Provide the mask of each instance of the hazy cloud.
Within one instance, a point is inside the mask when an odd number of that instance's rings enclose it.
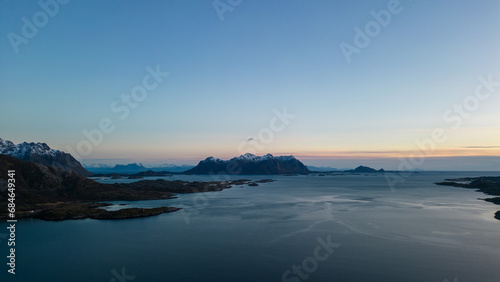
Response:
[[[465,148],[480,149],[496,148],[500,148],[500,146],[465,146],[467,147],[462,147]]]

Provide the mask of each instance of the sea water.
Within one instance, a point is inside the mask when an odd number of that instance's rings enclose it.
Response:
[[[0,242],[4,262],[0,276],[1,281],[440,281],[500,281],[500,221],[493,218],[500,206],[477,199],[488,196],[470,189],[434,185],[434,183],[452,177],[496,175],[492,173],[466,172],[423,172],[406,176],[394,187],[389,186],[384,175],[370,175],[242,176],[236,178],[258,179],[271,178],[276,182],[260,184],[256,187],[238,186],[219,192],[183,194],[176,199],[132,202],[117,202],[109,208],[170,206],[183,207],[181,211],[145,218],[118,220],[69,220],[58,222],[35,220],[20,220],[16,225],[16,275],[7,274],[6,257],[8,253],[6,223],[1,223]],[[212,180],[210,176],[177,175],[164,179],[201,180]]]

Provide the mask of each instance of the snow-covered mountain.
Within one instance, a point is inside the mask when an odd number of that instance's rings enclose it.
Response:
[[[0,153],[3,154],[10,155],[17,158],[21,159],[26,158],[33,154],[54,156],[60,153],[60,151],[51,149],[47,144],[43,143],[30,143],[24,142],[17,145],[10,141],[0,138]]]
[[[244,175],[275,174],[307,174],[310,172],[305,165],[293,156],[280,156],[274,157],[273,155],[269,154],[262,156],[257,156],[253,154],[248,153],[228,160],[223,160],[213,157],[209,157],[199,162],[197,166],[185,172],[191,174],[240,174]]]
[[[10,155],[11,156],[25,161],[29,161],[42,164],[44,165],[53,166],[69,171],[74,171],[82,175],[87,176],[91,175],[93,173],[88,172],[74,157],[69,154],[62,151],[51,149],[46,143],[36,143],[32,142],[30,143],[24,142],[17,145],[10,141],[0,138],[0,154]]]
[[[84,167],[87,169],[108,169],[113,167],[112,165],[100,163],[95,163],[83,162],[82,165]]]
[[[164,163],[166,164],[154,165],[146,165],[145,167],[149,169],[154,171],[165,170],[172,172],[183,172],[194,167],[193,165],[180,165],[170,164]]]
[[[279,156],[275,157],[271,154],[267,154],[263,156],[257,156],[253,154],[249,153],[234,158],[230,160],[237,160],[250,161],[257,162],[261,161],[274,159],[282,161],[287,161],[296,160],[296,159],[293,155],[287,156]]]
[[[273,160],[287,161],[296,160],[296,159],[293,155],[289,156],[279,156],[275,157],[271,154],[267,154],[263,156],[257,156],[253,154],[249,153],[230,159],[229,161],[240,161],[257,162],[275,159]],[[227,162],[218,158],[214,158],[212,155],[201,162]]]

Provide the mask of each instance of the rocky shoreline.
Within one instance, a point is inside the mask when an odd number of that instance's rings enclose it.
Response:
[[[54,204],[49,208],[46,206],[39,210],[34,210],[24,213],[25,218],[34,218],[52,221],[58,221],[68,219],[84,219],[88,218],[93,219],[125,219],[152,216],[180,210],[180,208],[170,207],[159,207],[146,209],[144,208],[126,208],[113,211],[109,211],[102,208],[103,207],[113,205],[106,203],[62,203]]]
[[[126,219],[153,216],[165,213],[174,212],[182,208],[164,206],[152,208],[123,208],[118,210],[110,211],[102,208],[113,204],[98,202],[66,201],[54,202],[50,201],[51,200],[37,203],[28,203],[18,206],[16,213],[16,219],[29,218],[33,218],[51,221],[57,221],[69,219]],[[177,198],[176,194],[213,192],[231,188],[236,185],[240,186],[245,185],[250,187],[259,185],[258,183],[272,182],[272,179],[266,179],[254,181],[243,179],[226,182],[220,181],[203,182],[173,181],[160,179],[156,180],[145,180],[124,184],[103,184],[107,194],[101,195],[101,199],[94,199],[100,201],[132,201],[147,200],[168,199]],[[7,219],[7,213],[0,213],[0,219]]]
[[[445,182],[434,183],[438,185],[448,186],[459,187],[471,189],[475,189],[488,195],[493,196],[499,196],[499,197],[487,198],[482,200],[493,203],[497,205],[500,205],[500,177],[465,177],[467,178],[449,179],[445,179]],[[495,212],[495,218],[500,220],[500,211]]]

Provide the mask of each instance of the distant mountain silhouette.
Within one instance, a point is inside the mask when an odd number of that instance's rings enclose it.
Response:
[[[85,176],[89,176],[93,174],[85,169],[71,154],[60,151],[51,149],[46,143],[29,143],[25,142],[15,145],[10,141],[0,138],[0,154],[8,155],[24,161],[29,161],[42,164],[48,166],[53,166],[66,171],[73,171]]]
[[[333,172],[342,171],[346,169],[341,169],[329,167],[320,167],[316,166],[306,165],[307,168],[312,172]]]
[[[306,174],[310,173],[309,169],[301,162],[293,156],[282,156],[274,157],[271,153],[261,157],[248,153],[241,156],[233,158],[229,160],[223,160],[212,157],[207,158],[199,163],[197,166],[185,172],[188,174],[231,174],[254,175],[290,174]]]
[[[134,174],[147,171],[162,172],[179,173],[184,172],[194,167],[195,166],[189,165],[181,165],[165,164],[154,166],[148,166],[146,167],[141,164],[134,163],[132,164],[122,165],[118,164],[113,167],[105,165],[85,165],[86,169],[96,174],[110,174],[114,173],[123,174]]]
[[[353,170],[347,170],[344,172],[355,173],[381,173],[385,172],[384,169],[377,170],[369,167],[360,165],[361,166],[359,166]]]

